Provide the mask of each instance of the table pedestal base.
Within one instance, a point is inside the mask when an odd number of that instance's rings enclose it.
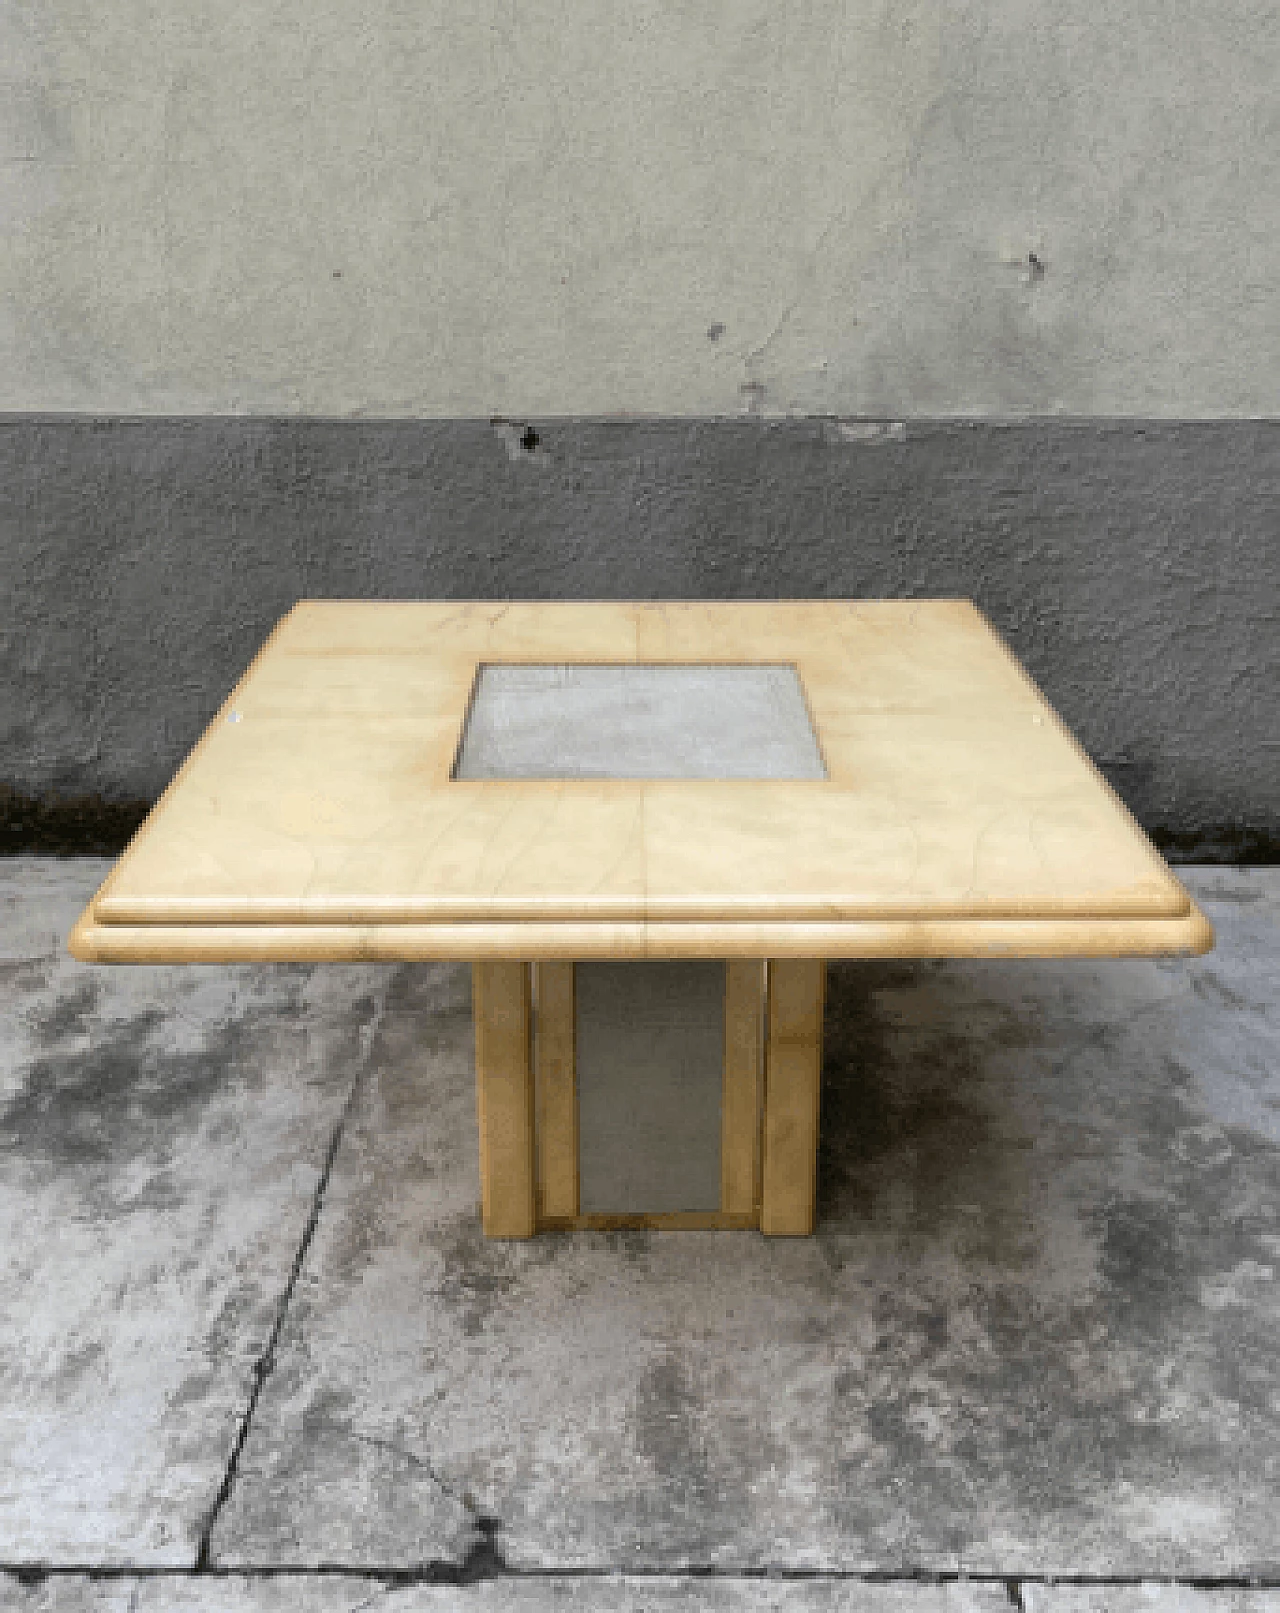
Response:
[[[766,1235],[806,1235],[813,1232],[825,973],[822,959],[730,960],[726,962],[476,962],[472,967],[483,1228],[487,1237],[522,1238],[543,1231],[583,1228],[756,1228]]]

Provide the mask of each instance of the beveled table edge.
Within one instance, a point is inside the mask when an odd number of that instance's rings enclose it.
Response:
[[[582,895],[372,897],[355,895],[294,899],[271,897],[240,898],[230,914],[224,898],[153,898],[144,903],[97,897],[91,904],[93,921],[107,927],[243,927],[268,925],[292,928],[476,924],[678,924],[773,925],[795,923],[903,923],[965,920],[981,924],[994,920],[1141,920],[1185,918],[1191,911],[1191,899],[1178,881],[1173,889],[1141,899],[1128,894],[1082,902],[1047,897],[966,899],[924,905],[920,892],[875,897],[794,894],[666,896]]]
[[[1187,917],[1167,919],[946,919],[940,920],[759,923],[667,922],[552,922],[324,925],[110,925],[97,923],[87,907],[68,936],[68,952],[83,963],[127,963],[387,961],[437,961],[593,959],[798,958],[1101,957],[1199,955],[1212,949],[1215,931],[1194,902]]]
[[[1206,922],[1138,822],[978,604],[965,596],[933,596],[919,600],[797,598],[697,601],[663,599],[552,601],[299,599],[275,623],[235,685],[109,871],[81,918],[88,930],[110,932],[113,952],[133,930],[146,933],[157,950],[163,936],[214,935],[219,943],[268,927],[273,935],[296,934],[308,956],[352,957],[350,936],[389,934],[416,947],[435,945],[434,936],[546,933],[557,948],[538,956],[766,956],[777,948],[751,946],[745,937],[803,930],[808,934],[831,933],[852,950],[824,955],[876,956],[865,949],[867,936],[936,933],[946,945],[936,956],[988,956],[987,943],[971,948],[952,939],[976,925],[989,935],[993,924],[1015,923],[1046,936],[1095,925],[1194,926]],[[510,607],[548,606],[586,611],[602,606],[641,613],[670,607],[717,608],[815,606],[859,612],[881,606],[957,608],[977,619],[1038,707],[1077,754],[1145,853],[1164,890],[1091,902],[1088,912],[1068,899],[1055,908],[1052,898],[998,899],[984,903],[982,913],[941,904],[921,915],[919,894],[875,899],[873,914],[860,899],[811,895],[656,897],[466,897],[383,898],[384,913],[357,918],[341,911],[345,898],[329,898],[330,911],[310,917],[274,898],[237,898],[238,913],[226,914],[227,897],[211,898],[204,913],[200,898],[123,898],[113,894],[126,865],[154,827],[164,807],[264,659],[297,616],[334,607],[431,606],[449,609],[497,606],[499,617]],[[630,794],[652,780],[492,781],[489,787],[504,789],[605,783]],[[666,930],[700,948],[691,952],[650,950]],[[730,951],[692,941],[695,934],[725,935]],[[839,781],[792,780],[793,787],[825,790]],[[729,792],[759,780],[720,780],[710,787]],[[318,954],[311,949],[322,934],[343,950]],[[522,953],[487,948],[465,956],[514,957]],[[458,957],[457,951],[413,951],[412,957]],[[910,949],[895,943],[883,956],[911,956]],[[704,656],[689,664],[714,665],[721,658]],[[290,955],[249,951],[234,954],[247,957]],[[823,731],[810,713],[824,758]],[[1065,955],[1051,941],[1043,955]],[[564,948],[578,946],[601,949],[575,953]],[[1067,955],[1078,955],[1075,942],[1068,942]],[[513,658],[495,655],[495,661],[508,665]],[[818,955],[784,950],[779,955]],[[598,940],[603,931],[617,941]]]

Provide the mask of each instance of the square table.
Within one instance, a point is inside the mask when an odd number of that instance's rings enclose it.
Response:
[[[1214,943],[1210,925],[987,620],[967,599],[721,602],[300,601],[280,621],[75,925],[67,943],[75,958],[99,963],[454,959],[472,964],[483,1231],[502,1238],[573,1226],[752,1227],[772,1236],[813,1231],[826,959],[1118,956],[1201,953]]]

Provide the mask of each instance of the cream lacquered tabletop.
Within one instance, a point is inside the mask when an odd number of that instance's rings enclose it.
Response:
[[[984,616],[968,600],[672,602],[401,602],[303,600],[280,621],[76,924],[68,943],[76,958],[102,962],[277,960],[1141,955],[1206,951],[1212,928]],[[812,777],[453,777],[481,666],[763,666],[796,671],[819,768]]]

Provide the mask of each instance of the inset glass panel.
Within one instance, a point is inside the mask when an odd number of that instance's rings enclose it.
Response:
[[[783,664],[488,664],[481,665],[452,777],[459,780],[576,779],[826,779],[826,772],[795,667]]]
[[[721,1124],[724,1047],[725,964],[721,961],[591,961],[575,963],[576,1066],[578,1089],[580,1212],[584,1214],[636,1214],[676,1211],[719,1211],[721,1204]]]

